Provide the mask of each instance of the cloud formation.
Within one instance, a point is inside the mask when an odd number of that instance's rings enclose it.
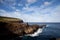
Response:
[[[49,2],[44,2],[44,6],[45,4],[46,6],[52,4]]]
[[[37,1],[38,0],[27,0],[28,3],[31,4]]]
[[[16,17],[16,18],[20,18],[23,19],[25,22],[60,22],[59,16],[60,17],[60,11],[59,10],[60,10],[60,6],[58,6],[52,10],[52,8],[47,8],[40,11],[40,9],[39,8],[30,8],[30,9],[25,9],[26,11],[20,11],[20,10],[17,10],[13,12],[7,12],[3,10],[0,10],[1,13],[0,13],[0,15],[3,15],[4,16]],[[35,11],[30,14],[27,14],[27,11],[31,10],[31,11]],[[39,10],[37,11],[37,10]],[[52,10],[52,11],[51,10]],[[8,14],[9,13],[9,14]]]
[[[49,6],[50,5],[52,4],[52,2],[48,2],[48,1],[42,2],[42,5],[39,4],[40,6],[32,6],[30,7],[30,5],[38,1],[37,0],[26,0],[28,3],[25,4],[25,6],[24,6],[24,3],[21,3],[21,4],[20,3],[19,4],[15,2],[15,0],[11,1],[14,2],[12,4],[14,4],[16,6],[10,5],[12,9],[14,9],[14,11],[11,12],[11,11],[9,12],[3,9],[0,9],[0,16],[15,17],[17,18],[23,19],[25,22],[60,22],[60,18],[59,17],[60,17],[60,5],[56,5],[56,6]],[[36,4],[34,4],[34,5],[36,5]],[[23,6],[23,7],[20,7]],[[5,2],[3,4],[5,3]],[[20,8],[22,8],[20,9]],[[14,3],[15,3],[15,4]],[[6,5],[7,5],[7,4]],[[8,6],[7,6],[8,7]],[[48,6],[49,6],[49,7]],[[22,9],[22,10],[21,10]]]

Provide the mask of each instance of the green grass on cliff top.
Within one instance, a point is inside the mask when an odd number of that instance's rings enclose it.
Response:
[[[0,21],[20,21],[21,19],[9,17],[6,17],[0,16]]]

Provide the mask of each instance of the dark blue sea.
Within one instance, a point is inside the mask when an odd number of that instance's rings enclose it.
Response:
[[[31,22],[29,23],[30,25],[35,24],[41,25],[45,24],[46,26],[46,28],[44,28],[42,33],[38,36],[35,37],[25,36],[21,39],[23,40],[54,40],[49,38],[59,38],[60,36],[60,23],[33,23]]]

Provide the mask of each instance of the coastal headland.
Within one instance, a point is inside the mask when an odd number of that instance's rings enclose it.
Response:
[[[9,17],[4,17],[0,16],[0,37],[4,38],[2,37],[6,38],[4,37],[11,38],[19,36],[23,36],[28,34],[32,34],[37,31],[38,28],[42,28],[43,26],[47,26],[45,25],[40,26],[38,25],[30,25],[27,23],[26,23],[21,19]]]

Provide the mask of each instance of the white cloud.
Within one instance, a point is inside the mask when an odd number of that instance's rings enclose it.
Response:
[[[12,12],[8,12],[4,10],[0,10],[0,15],[7,16],[20,18],[24,20],[26,22],[60,22],[60,6],[59,5],[55,7],[55,8],[51,7],[43,9],[45,7],[41,8],[43,7],[31,7],[25,8],[27,7],[23,8],[23,11],[21,11],[17,9],[15,10],[17,11]],[[34,11],[33,12],[29,14],[30,11]],[[53,8],[53,10],[51,9]],[[28,12],[28,13],[27,14],[27,12]]]
[[[27,0],[27,4],[25,4],[27,8],[30,4],[36,3],[34,2],[37,2],[37,0]]]
[[[16,0],[0,0],[0,2],[4,2],[2,3],[6,5],[8,4],[11,5],[15,5],[16,4]]]
[[[16,5],[16,0],[0,0],[0,3],[2,3],[2,5],[8,6],[12,8]]]
[[[19,3],[18,6],[23,6],[23,4]]]
[[[44,5],[47,6],[51,4],[51,2],[44,2]]]
[[[26,1],[30,4],[36,2],[38,0],[28,0]]]

